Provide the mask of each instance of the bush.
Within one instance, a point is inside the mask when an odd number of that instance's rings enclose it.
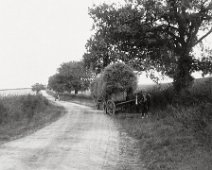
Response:
[[[24,95],[20,96],[12,96],[0,97],[0,122],[1,120],[0,127],[0,143],[16,138],[24,136],[34,132],[39,129],[52,122],[56,120],[60,117],[66,113],[65,108],[55,105],[51,103],[44,97],[40,95]]]
[[[212,103],[212,101],[208,93],[193,93],[193,91],[189,90],[191,89],[182,91],[180,94],[175,93],[175,92],[172,86],[170,86],[170,87],[162,89],[162,90],[156,87],[146,92],[151,94],[151,100],[152,108],[159,110],[157,109],[165,110],[168,105],[177,106],[183,106],[187,107],[192,106],[204,104],[208,103]]]
[[[160,90],[160,89],[156,87],[150,91],[147,92],[150,93],[151,97],[151,108],[154,108],[156,110],[160,109],[162,110],[166,109],[167,106],[173,103],[175,95],[175,94],[172,87],[170,87],[166,89]]]
[[[45,109],[45,106],[49,104],[48,100],[42,96],[40,95],[35,96],[31,95],[26,95],[28,96],[22,96],[21,105],[23,111],[27,116],[28,118],[32,118],[36,112],[43,111],[41,110]]]
[[[38,112],[40,112],[44,110],[49,104],[48,100],[44,97],[41,95],[35,95],[37,96],[31,95],[24,95],[20,96],[10,96],[2,98],[0,98],[0,123],[4,122],[13,121],[17,121],[25,118],[30,119]]]

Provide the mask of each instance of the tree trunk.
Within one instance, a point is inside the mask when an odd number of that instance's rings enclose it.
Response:
[[[178,61],[178,66],[176,72],[174,76],[174,83],[173,81],[174,87],[177,93],[180,93],[183,89],[187,89],[191,84],[192,86],[193,81],[193,77],[191,75],[192,59],[190,55],[185,53],[182,55],[181,55]]]

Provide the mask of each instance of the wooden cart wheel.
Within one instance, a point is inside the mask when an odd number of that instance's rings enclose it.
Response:
[[[116,107],[115,103],[113,102],[115,101],[109,100],[108,99],[107,106],[107,112],[111,115],[115,115]]]
[[[108,114],[107,107],[107,103],[105,102],[103,102],[103,110],[105,114]]]

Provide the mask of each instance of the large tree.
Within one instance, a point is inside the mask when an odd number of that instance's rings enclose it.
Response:
[[[68,89],[65,88],[66,81],[65,83],[65,77],[57,73],[57,74],[52,75],[54,76],[49,77],[48,84],[48,88],[54,90],[56,92],[63,92]]]
[[[211,62],[206,56],[204,60],[200,60],[193,55],[192,52],[193,48],[212,32],[212,1],[210,0],[125,0],[126,4],[120,6],[103,4],[99,6],[95,6],[91,8],[89,14],[93,19],[96,32],[92,38],[92,42],[98,43],[101,42],[106,42],[107,55],[98,55],[99,58],[107,57],[111,63],[114,60],[120,60],[132,65],[139,70],[145,70],[154,69],[173,78],[175,88],[178,92],[182,89],[187,87],[192,83],[193,79],[191,73],[196,70],[202,70],[206,71],[210,70]],[[93,43],[88,43],[87,51],[87,61],[93,57],[97,49],[93,48]],[[101,41],[100,40],[96,37],[101,37]]]
[[[76,93],[80,90],[85,90],[89,87],[90,83],[91,79],[90,81],[91,74],[90,70],[85,68],[84,65],[85,64],[81,61],[75,62],[77,61],[70,61],[72,62],[63,63],[58,69],[59,74],[63,75],[63,76],[67,77],[67,85],[71,87],[75,90],[75,94]]]
[[[74,90],[75,92],[75,94],[77,94],[79,90],[85,90],[89,87],[90,81],[90,74],[89,70],[85,69],[84,64],[85,63],[81,62],[72,61],[70,62],[69,62],[61,64],[59,68],[57,69],[58,73],[53,76],[49,78],[49,87],[56,91],[61,92],[65,91],[70,92]]]
[[[108,21],[109,14],[110,16],[108,9],[113,6],[110,6],[106,4],[101,5],[103,6],[99,6],[95,7],[94,12],[93,9],[90,9],[89,14],[94,21],[93,29],[95,30],[95,34],[91,36],[89,40],[87,41],[86,46],[87,51],[84,55],[83,57],[85,64],[85,66],[94,70],[94,69],[98,69],[97,72],[102,70],[111,63],[114,62],[118,61],[118,52],[114,47],[112,43],[113,39],[111,39],[112,37],[110,36],[111,32],[111,27],[109,19]]]

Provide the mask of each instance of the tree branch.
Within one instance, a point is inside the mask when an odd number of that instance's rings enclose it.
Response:
[[[195,42],[193,46],[195,46],[196,45],[209,35],[211,32],[212,34],[212,27],[209,31],[198,40]]]

